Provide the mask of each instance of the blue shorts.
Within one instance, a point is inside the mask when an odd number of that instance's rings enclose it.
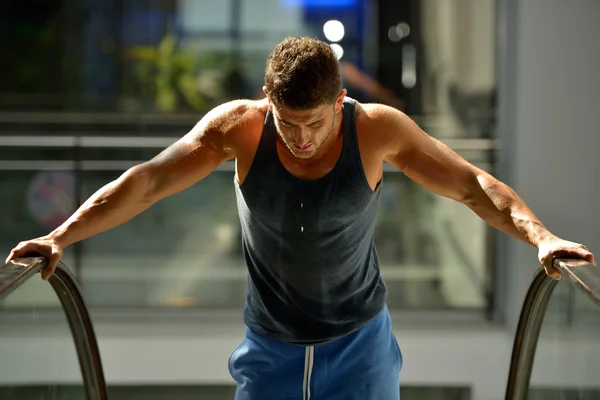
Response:
[[[289,344],[259,335],[247,328],[245,340],[232,352],[229,361],[229,371],[237,383],[236,400],[395,400],[399,400],[399,375],[402,365],[402,355],[392,329],[390,316],[386,306],[379,315],[362,328],[348,335],[328,343],[308,347]]]

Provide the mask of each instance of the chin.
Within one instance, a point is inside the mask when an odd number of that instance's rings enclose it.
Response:
[[[295,157],[299,159],[308,160],[314,157],[315,156],[315,152],[311,152],[295,152],[293,153]]]
[[[302,151],[298,149],[292,144],[287,144],[286,142],[286,146],[290,152],[295,158],[300,159],[307,160],[313,158],[317,152],[317,150],[314,145],[309,149],[306,151]]]

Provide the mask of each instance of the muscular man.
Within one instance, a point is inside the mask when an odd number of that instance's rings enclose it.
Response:
[[[398,399],[402,356],[392,330],[386,303],[386,286],[380,274],[374,240],[374,227],[381,190],[383,162],[389,162],[419,184],[433,192],[465,204],[490,225],[539,249],[539,259],[549,275],[558,279],[561,275],[551,267],[554,257],[582,258],[594,264],[594,256],[582,245],[560,239],[547,230],[512,188],[472,165],[422,131],[410,118],[393,108],[376,104],[360,104],[347,96],[341,85],[338,60],[328,44],[311,38],[288,38],[275,47],[268,59],[265,75],[265,100],[238,100],[220,106],[209,112],[188,134],[150,161],[135,166],[94,194],[60,227],[43,237],[19,244],[9,255],[8,261],[32,252],[46,256],[50,262],[41,275],[48,280],[67,246],[124,223],[162,199],[190,187],[210,174],[221,162],[236,159],[235,185],[244,253],[250,277],[244,316],[247,336],[230,357],[229,370],[238,384],[236,399],[327,399]]]

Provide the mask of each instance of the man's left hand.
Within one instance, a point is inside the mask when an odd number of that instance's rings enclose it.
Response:
[[[561,258],[582,259],[596,266],[594,255],[588,249],[585,245],[564,240],[557,237],[553,236],[540,242],[538,249],[538,258],[541,264],[544,268],[548,276],[558,280],[560,280],[561,276],[560,272],[553,267],[553,263],[554,259]]]

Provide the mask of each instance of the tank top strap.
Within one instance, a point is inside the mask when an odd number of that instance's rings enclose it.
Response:
[[[277,159],[277,149],[276,145],[277,135],[273,114],[271,110],[267,109],[260,140],[253,161],[253,169],[259,168],[263,168],[266,166],[271,166],[274,159]]]
[[[361,174],[363,173],[363,169],[358,142],[356,120],[356,100],[349,97],[344,98],[344,117],[343,130],[344,140],[341,163],[345,165],[341,169],[347,173],[349,169],[354,169],[358,168],[357,172]]]

